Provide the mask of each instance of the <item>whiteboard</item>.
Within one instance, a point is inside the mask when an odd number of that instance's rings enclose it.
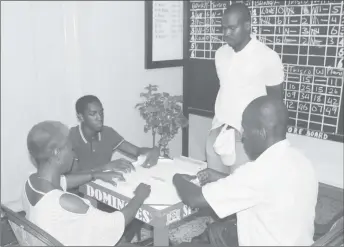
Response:
[[[155,61],[176,60],[183,59],[183,1],[153,1],[153,19],[152,44],[152,60]]]
[[[145,64],[146,69],[160,68],[182,66],[184,59],[184,9],[185,3],[182,1],[145,1]]]

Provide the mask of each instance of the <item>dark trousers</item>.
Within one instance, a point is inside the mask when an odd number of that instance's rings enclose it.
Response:
[[[199,246],[204,245],[208,245],[216,247],[237,247],[239,246],[238,242],[236,222],[236,218],[234,214],[234,216],[230,216],[224,219],[219,220],[209,225],[205,231],[200,235],[192,239],[191,243],[199,245]],[[183,243],[179,246],[188,246]]]

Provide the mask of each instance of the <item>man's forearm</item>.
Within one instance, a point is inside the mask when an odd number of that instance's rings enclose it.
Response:
[[[118,147],[118,151],[119,151],[125,155],[130,157],[131,158],[137,158],[141,153],[141,148],[138,147],[126,141],[125,141]]]
[[[202,193],[202,188],[186,180],[179,176],[174,176],[173,181],[173,182],[180,197],[183,203],[193,208],[200,208],[209,207],[209,205],[205,199]]]
[[[82,185],[91,181],[93,177],[92,175],[92,171],[83,171],[79,173],[74,173],[68,174],[64,177],[66,177],[67,185],[67,189],[71,189],[76,188]]]
[[[216,173],[216,178],[217,176],[216,181],[220,179],[224,178],[228,176],[228,174],[217,171],[215,171]]]
[[[280,83],[280,84],[273,86],[266,86],[267,95],[274,98],[279,100],[283,100],[283,83]]]
[[[123,213],[125,220],[125,226],[126,226],[134,219],[137,212],[142,205],[144,201],[145,200],[139,197],[141,196],[134,196],[129,202],[121,211]]]
[[[98,167],[92,169],[82,170],[78,171],[78,170],[71,171],[70,173],[65,175],[67,183],[67,189],[72,189],[77,188],[82,185],[91,181],[93,177],[91,175],[97,172],[101,172],[102,171],[102,167]]]

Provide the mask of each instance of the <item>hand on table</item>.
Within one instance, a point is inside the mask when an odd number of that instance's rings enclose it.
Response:
[[[140,155],[145,155],[146,157],[146,159],[142,165],[142,167],[149,168],[156,165],[158,161],[160,153],[159,149],[158,147],[154,147],[152,148],[141,148],[140,151]]]
[[[208,183],[214,182],[222,178],[223,178],[223,174],[218,172],[215,170],[208,168],[205,169],[197,173],[197,176],[199,180],[201,186],[202,186]]]
[[[113,171],[109,171],[107,172],[97,172],[93,174],[94,178],[97,179],[104,180],[102,181],[107,182],[115,186],[117,186],[117,184],[114,180],[114,179],[118,179],[118,181],[125,181],[125,180],[122,173]]]
[[[134,192],[135,196],[136,196],[142,199],[143,200],[145,200],[150,195],[151,191],[151,186],[143,183],[140,183],[137,187]]]
[[[133,171],[135,171],[135,168],[130,161],[129,161],[125,159],[121,158],[112,161],[105,165],[102,170],[104,171],[108,170],[127,173]]]

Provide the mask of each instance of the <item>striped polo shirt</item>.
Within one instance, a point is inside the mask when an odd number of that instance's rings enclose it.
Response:
[[[84,136],[80,125],[70,128],[69,138],[70,138],[77,161],[76,163],[77,165],[76,170],[80,170],[78,171],[93,169],[102,166],[110,162],[112,158],[113,152],[124,142],[124,138],[120,135],[112,128],[107,126],[103,126],[102,130],[95,139],[89,142]]]

